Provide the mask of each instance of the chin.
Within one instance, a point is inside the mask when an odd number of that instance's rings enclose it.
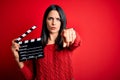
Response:
[[[58,31],[50,31],[50,33],[58,33]]]
[[[59,31],[54,30],[50,30],[50,33],[58,33]]]

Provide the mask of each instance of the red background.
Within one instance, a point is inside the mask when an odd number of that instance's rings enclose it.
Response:
[[[21,80],[23,79],[21,74],[15,61],[11,51],[10,49],[11,45],[11,40],[18,37],[19,36],[32,26],[36,24],[38,28],[25,38],[26,39],[36,38],[40,36],[41,29],[41,25],[43,14],[46,8],[51,4],[57,4],[61,6],[64,10],[66,14],[68,22],[67,28],[68,27],[72,27],[76,28],[76,29],[81,36],[82,42],[81,47],[77,49],[74,53],[72,57],[75,80],[120,80],[120,28],[120,1],[118,0],[79,0],[73,1],[71,0],[67,1],[59,0],[55,1],[51,0],[43,0],[45,1],[37,0],[0,0],[0,52],[0,80]]]

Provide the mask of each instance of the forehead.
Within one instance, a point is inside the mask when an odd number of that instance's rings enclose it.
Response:
[[[48,15],[48,17],[55,17],[60,18],[60,16],[57,10],[51,10]]]

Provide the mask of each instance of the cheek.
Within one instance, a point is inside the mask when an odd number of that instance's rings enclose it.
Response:
[[[61,22],[59,25],[59,30],[61,26]]]
[[[58,22],[57,25],[59,28],[61,26],[61,22]]]
[[[46,20],[47,28],[49,28],[50,24],[50,23],[51,22],[47,21]]]

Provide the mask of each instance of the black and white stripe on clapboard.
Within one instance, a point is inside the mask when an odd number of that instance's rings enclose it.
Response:
[[[25,61],[31,59],[35,59],[39,58],[44,57],[43,48],[43,47],[41,43],[41,38],[36,38],[38,39],[34,39],[22,41],[18,42],[19,45],[20,43],[20,47],[18,53],[19,51],[19,60],[21,61]]]
[[[35,28],[36,30],[36,26],[32,26],[31,28],[26,31],[26,32],[16,39],[17,44],[22,38],[23,38],[33,31]]]
[[[41,38],[39,38],[35,39],[27,40],[23,41],[19,41],[18,44],[22,45],[20,44],[26,44],[38,41],[41,41]]]

